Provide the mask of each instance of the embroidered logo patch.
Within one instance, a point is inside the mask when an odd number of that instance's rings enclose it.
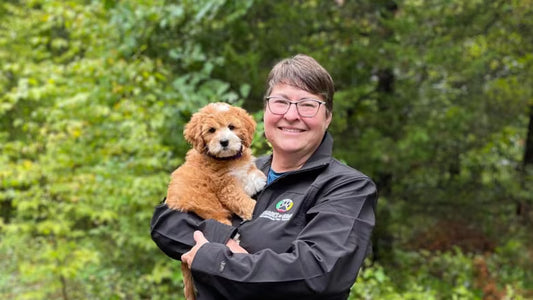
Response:
[[[267,210],[263,211],[259,218],[265,218],[274,221],[286,221],[290,220],[293,215],[292,213],[286,213],[289,211],[293,208],[294,204],[293,200],[286,198],[276,203],[275,208],[276,211]]]
[[[292,200],[290,199],[283,199],[276,204],[276,210],[281,213],[284,213],[288,211],[292,208],[294,204]]]

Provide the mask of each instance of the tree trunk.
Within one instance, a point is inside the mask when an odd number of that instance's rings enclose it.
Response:
[[[530,175],[529,172],[531,172],[530,168],[533,169],[533,104],[529,106],[529,122],[527,134],[525,144],[525,148],[523,162],[520,174],[521,186],[522,189],[526,189],[530,188],[527,182]],[[531,211],[532,199],[528,198],[520,197],[518,200],[516,208],[516,214],[521,221],[527,224],[533,221],[533,214]]]
[[[524,170],[529,166],[533,166],[533,104],[529,106],[529,123],[526,141],[525,146],[524,158],[523,163]]]

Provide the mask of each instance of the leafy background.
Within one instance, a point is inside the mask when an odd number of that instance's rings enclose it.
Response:
[[[336,139],[335,156],[372,177],[379,186],[380,196],[373,251],[352,290],[352,299],[533,299],[533,210],[533,0],[418,0],[302,1],[148,0],[111,1],[8,0],[0,2],[0,298],[6,299],[182,299],[179,264],[166,257],[149,238],[149,223],[153,209],[165,194],[169,173],[181,163],[189,146],[182,139],[182,129],[192,113],[208,102],[224,101],[245,107],[261,122],[263,86],[269,70],[278,60],[301,52],[313,56],[330,71],[337,85],[332,132]],[[268,151],[260,124],[254,145],[257,156]]]

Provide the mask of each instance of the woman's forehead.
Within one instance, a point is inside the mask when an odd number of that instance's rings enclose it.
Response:
[[[293,97],[300,98],[322,98],[320,95],[314,94],[306,90],[294,85],[285,83],[281,83],[274,85],[271,91],[270,95],[275,95],[293,98]]]

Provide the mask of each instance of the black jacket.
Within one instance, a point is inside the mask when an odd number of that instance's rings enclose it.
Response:
[[[204,244],[197,253],[191,267],[198,292],[198,300],[218,299],[347,299],[366,254],[375,221],[377,194],[375,185],[368,177],[332,158],[332,137],[327,133],[319,148],[301,169],[286,173],[268,185],[257,197],[257,204],[251,221],[240,223],[236,222],[233,227],[210,220],[203,221],[194,215],[169,210],[164,204],[156,208],[151,225],[153,241],[170,257],[177,259],[194,245],[191,232],[200,228],[211,243]],[[240,234],[241,245],[251,254],[233,254],[224,244],[237,230]],[[266,174],[270,168],[271,156],[258,158],[256,163]]]

